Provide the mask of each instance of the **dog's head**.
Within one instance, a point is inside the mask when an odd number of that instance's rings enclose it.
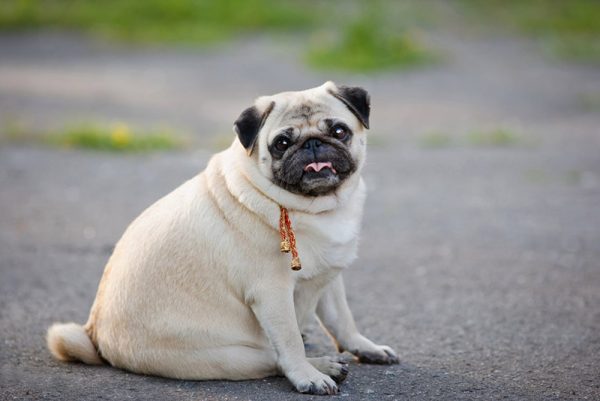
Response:
[[[370,107],[368,94],[364,89],[357,87],[337,87],[333,82],[328,82],[319,87],[299,92],[287,92],[258,98],[253,106],[243,111],[239,118],[235,121],[234,128],[240,142],[246,150],[249,158],[254,158],[262,175],[278,186],[292,193],[313,197],[332,193],[361,168],[364,161],[366,149],[366,130],[369,126]]]

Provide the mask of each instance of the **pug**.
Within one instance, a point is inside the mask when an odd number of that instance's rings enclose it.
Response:
[[[329,81],[317,88],[260,97],[234,122],[235,139],[228,149],[212,157],[205,170],[152,205],[132,222],[116,246],[106,266],[86,325],[54,323],[47,332],[47,345],[57,360],[111,365],[134,372],[183,379],[201,380],[216,379],[241,380],[284,374],[300,393],[335,394],[349,369],[339,357],[306,358],[301,332],[316,316],[334,340],[340,352],[348,351],[365,363],[398,364],[398,355],[388,346],[378,345],[359,333],[347,302],[341,273],[355,260],[365,191],[361,173],[365,160],[370,108],[369,95],[363,88],[338,86]],[[280,245],[293,241],[297,265],[290,269],[290,255],[281,252]]]

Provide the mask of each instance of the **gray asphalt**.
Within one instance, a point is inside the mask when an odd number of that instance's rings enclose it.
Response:
[[[430,36],[429,41],[450,55],[443,64],[409,72],[360,77],[306,71],[294,54],[298,39],[251,38],[208,51],[137,48],[105,44],[58,33],[0,35],[0,117],[5,131],[7,121],[19,121],[33,129],[57,127],[75,120],[122,121],[151,126],[166,124],[190,134],[197,146],[185,151],[135,155],[58,150],[41,146],[2,143],[0,160],[0,399],[119,400],[304,400],[318,398],[296,394],[283,377],[241,382],[204,382],[178,381],[137,375],[111,368],[59,363],[51,358],[43,343],[46,327],[55,321],[85,322],[106,260],[126,225],[151,203],[202,169],[213,152],[231,137],[231,123],[256,95],[315,86],[327,79],[366,86],[373,98],[371,142],[365,176],[369,189],[359,258],[345,276],[349,300],[360,329],[375,341],[395,347],[402,359],[399,366],[371,366],[354,363],[338,397],[351,400],[599,400],[600,388],[600,112],[583,100],[600,93],[600,70],[546,59],[532,44],[514,38],[462,36],[458,33]],[[516,142],[507,146],[477,146],[468,140],[468,132],[502,127],[514,132]],[[311,354],[332,353],[333,348],[315,326],[309,341]],[[438,148],[427,146],[432,131],[450,136],[455,142]]]

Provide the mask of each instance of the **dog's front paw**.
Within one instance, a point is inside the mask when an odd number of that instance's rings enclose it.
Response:
[[[331,377],[338,384],[342,382],[346,379],[348,372],[348,364],[341,359],[336,357],[325,356],[323,357],[307,358],[308,361],[317,369],[321,372]]]
[[[378,345],[361,335],[352,341],[347,350],[359,358],[359,362],[373,364],[399,364],[399,358],[395,352],[391,347],[384,345]]]
[[[290,380],[298,392],[302,393],[320,395],[333,395],[338,393],[339,391],[337,386],[333,379],[327,375],[320,372],[309,364],[310,368],[287,375]]]

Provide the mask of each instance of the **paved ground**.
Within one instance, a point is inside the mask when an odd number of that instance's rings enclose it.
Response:
[[[192,134],[201,146],[189,151],[148,155],[122,155],[56,150],[32,146],[4,145],[0,152],[0,399],[306,400],[312,398],[294,393],[286,380],[277,378],[246,382],[188,382],[140,376],[113,369],[55,362],[44,347],[45,327],[57,320],[85,321],[105,262],[125,226],[150,203],[201,170],[240,112],[256,95],[317,85],[328,79],[365,85],[373,95],[372,143],[365,175],[369,188],[360,258],[346,274],[349,300],[361,329],[374,340],[393,346],[402,357],[401,365],[386,367],[353,364],[339,397],[352,400],[525,400],[600,399],[600,115],[584,100],[600,93],[600,70],[543,60],[532,45],[511,38],[459,36],[433,34],[429,40],[449,55],[445,64],[412,72],[383,74],[373,77],[318,74],[305,70],[288,50],[298,44],[291,38],[275,42],[258,37],[206,52],[114,47],[60,34],[24,34],[0,36],[0,119],[18,120],[34,128],[56,127],[75,120],[120,121],[151,125],[164,123]],[[468,131],[506,127],[519,139],[509,147],[479,147],[468,141]],[[425,146],[432,131],[455,138],[455,144],[435,149]],[[333,352],[323,336],[314,330],[312,353]]]

